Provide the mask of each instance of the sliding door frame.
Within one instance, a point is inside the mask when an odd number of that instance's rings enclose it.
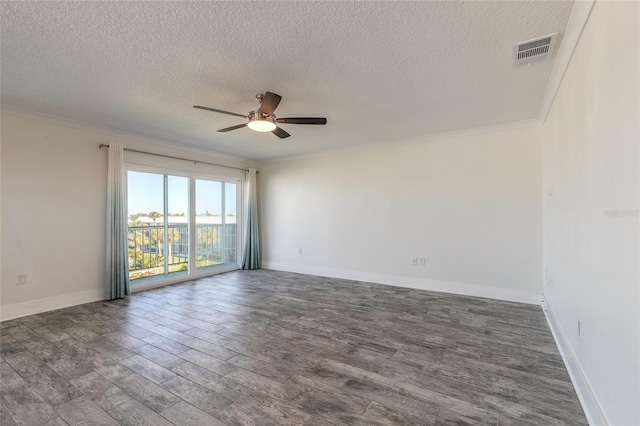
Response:
[[[245,179],[241,179],[211,174],[197,173],[168,168],[149,166],[130,163],[125,163],[126,174],[127,198],[128,199],[128,171],[159,174],[163,175],[163,201],[164,209],[163,216],[167,215],[168,205],[168,175],[189,178],[189,258],[187,275],[172,276],[167,273],[167,255],[164,256],[165,273],[161,276],[150,277],[140,282],[131,285],[131,291],[136,292],[214,275],[239,269],[241,265],[242,249],[244,230],[245,207],[244,203]],[[223,183],[222,200],[223,209],[226,201],[224,197],[224,183],[236,183],[236,261],[235,265],[230,265],[219,267],[208,268],[204,271],[198,272],[196,265],[196,222],[195,218],[196,202],[196,179],[219,182]],[[165,232],[165,238],[168,236],[166,216],[164,222]]]

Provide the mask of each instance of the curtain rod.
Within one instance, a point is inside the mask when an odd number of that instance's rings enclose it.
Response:
[[[249,170],[245,168],[225,165],[221,164],[203,161],[197,160],[193,160],[186,158],[179,157],[161,154],[132,149],[126,148],[122,148],[126,151],[150,155],[167,158],[185,161],[192,162],[195,164],[203,164],[216,166],[234,169],[246,171],[248,172]],[[109,148],[109,144],[100,144],[98,149],[102,149],[104,147]]]

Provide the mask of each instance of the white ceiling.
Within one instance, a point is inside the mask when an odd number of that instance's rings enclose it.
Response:
[[[553,64],[552,60],[517,68],[512,67],[512,44],[566,29],[573,1],[359,2],[310,1],[280,2],[86,2],[2,1],[1,42],[1,100],[3,105],[155,137],[196,147],[253,159],[269,159],[308,154],[437,133],[537,118]],[[280,116],[327,116],[327,126],[282,125],[292,136],[284,141],[271,134],[259,134],[245,128],[229,133],[216,133],[217,129],[243,123],[241,118],[192,109],[197,104],[242,113],[256,108],[255,94],[268,90],[284,97],[276,113]]]

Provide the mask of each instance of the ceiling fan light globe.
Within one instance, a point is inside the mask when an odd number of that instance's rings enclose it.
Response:
[[[273,131],[276,127],[276,126],[273,122],[265,120],[253,120],[248,123],[248,127],[253,130],[259,132],[269,132]]]

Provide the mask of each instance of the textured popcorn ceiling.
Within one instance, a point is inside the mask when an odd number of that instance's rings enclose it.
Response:
[[[512,68],[512,44],[540,36],[564,31],[574,2],[519,1],[455,2],[140,2],[12,2],[2,1],[1,42],[1,101],[5,105],[128,131],[229,154],[264,159],[307,154],[417,136],[536,118],[553,64],[550,60],[520,68]],[[269,90],[284,97],[276,113],[280,116],[327,116],[328,126],[281,125],[293,136],[285,140],[243,129],[228,133],[215,133],[217,129],[241,123],[243,119],[192,109],[197,104],[243,113],[256,108],[255,94]]]

